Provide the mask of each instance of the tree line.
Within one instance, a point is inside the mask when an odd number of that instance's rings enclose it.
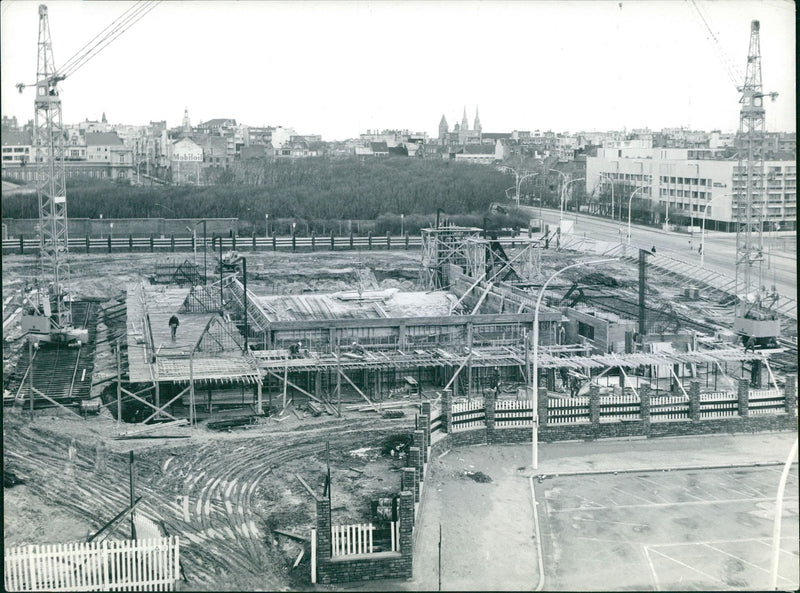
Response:
[[[139,186],[85,178],[68,179],[68,216],[78,218],[165,218],[239,218],[241,230],[265,228],[265,214],[274,222],[296,219],[320,232],[319,223],[325,221],[332,230],[331,221],[376,220],[375,230],[379,232],[416,232],[420,226],[428,226],[440,209],[453,223],[481,226],[492,202],[504,199],[510,177],[489,166],[448,161],[399,158],[361,160],[356,158],[340,159],[316,158],[308,159],[250,160],[219,171],[214,185],[196,186]],[[3,216],[9,218],[38,218],[37,199],[29,195],[11,195],[3,198]],[[526,223],[525,217],[513,212],[489,217],[493,226],[520,226]]]

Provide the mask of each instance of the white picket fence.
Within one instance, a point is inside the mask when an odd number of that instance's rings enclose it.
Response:
[[[573,397],[569,398],[548,398],[547,424],[581,424],[590,422],[589,411],[589,397]]]
[[[750,390],[749,395],[749,403],[748,408],[749,414],[753,415],[774,414],[785,410],[784,395],[781,391],[774,389],[768,389]]]
[[[159,591],[174,590],[179,576],[179,537],[174,536],[150,539],[43,545],[31,545],[4,549],[4,587],[6,591]]]
[[[717,391],[719,392],[701,393],[700,398],[700,409],[699,414],[700,418],[719,418],[730,417],[738,415],[738,396],[736,392],[730,391]]]
[[[685,420],[689,418],[689,403],[687,397],[681,396],[658,396],[651,399],[650,406],[650,417],[652,422],[679,420]]]
[[[369,524],[355,524],[332,526],[331,530],[332,538],[332,556],[337,557],[361,554],[374,554],[373,534],[375,529],[374,524]],[[390,545],[391,551],[399,551],[399,521],[392,521],[391,526],[391,540]]]
[[[530,426],[532,423],[532,410],[533,400],[500,400],[496,401],[495,410],[495,425],[498,427],[521,426]]]
[[[640,418],[640,399],[633,393],[629,394],[609,395],[600,397],[600,422],[610,422],[626,420],[631,420]]]
[[[452,404],[452,410],[453,432],[475,428],[480,428],[485,426],[485,414],[484,401],[481,399],[471,401]]]

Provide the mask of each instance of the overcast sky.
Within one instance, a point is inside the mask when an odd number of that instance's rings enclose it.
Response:
[[[690,0],[626,1],[343,2],[334,0],[323,2],[163,2],[60,85],[65,123],[100,118],[104,111],[110,123],[144,124],[151,120],[166,120],[169,126],[179,126],[186,106],[193,124],[213,118],[235,118],[239,124],[292,126],[299,134],[320,134],[327,140],[351,138],[369,129],[397,128],[437,135],[442,113],[452,128],[466,107],[471,128],[477,105],[484,131],[540,130],[567,131],[677,127],[734,130],[738,127],[739,96],[718,55],[727,55],[744,74],[751,20],[760,19],[763,89],[781,93],[776,102],[767,102],[767,129],[795,131],[795,5],[787,0],[697,0],[719,43],[714,43]],[[35,81],[39,1],[2,1],[2,114],[26,121],[33,118],[33,90],[18,94],[14,83]],[[48,4],[55,62],[58,67],[134,3],[51,0]]]

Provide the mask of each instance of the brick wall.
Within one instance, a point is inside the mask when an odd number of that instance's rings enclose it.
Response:
[[[330,508],[328,499],[317,501],[317,583],[329,584],[386,579],[408,579],[412,578],[413,546],[414,493],[403,490],[400,494],[399,509],[400,552],[385,552],[331,558]]]

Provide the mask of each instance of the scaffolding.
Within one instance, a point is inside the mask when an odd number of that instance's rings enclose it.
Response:
[[[420,284],[424,290],[445,290],[449,287],[448,274],[448,266],[453,265],[459,266],[467,275],[477,278],[485,272],[485,242],[480,237],[482,230],[475,227],[466,227],[448,226],[444,227],[421,229],[422,249]]]

